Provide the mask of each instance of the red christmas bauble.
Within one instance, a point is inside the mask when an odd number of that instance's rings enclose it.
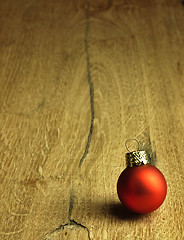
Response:
[[[131,210],[136,213],[142,214],[151,212],[155,210],[160,207],[164,200],[166,196],[167,190],[167,186],[166,181],[162,173],[154,166],[150,164],[144,165],[131,167],[127,167],[121,174],[118,180],[117,185],[117,192],[121,203]]]

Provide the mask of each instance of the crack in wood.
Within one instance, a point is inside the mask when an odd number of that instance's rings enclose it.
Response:
[[[84,42],[85,44],[86,59],[87,69],[87,75],[89,87],[90,95],[91,118],[90,128],[89,130],[88,139],[85,148],[84,152],[80,160],[78,167],[78,171],[80,171],[80,169],[88,153],[92,137],[94,121],[94,115],[95,117],[94,108],[94,90],[93,83],[91,77],[90,66],[90,62],[89,47],[88,40],[90,24],[90,5],[88,0],[86,2],[87,6],[86,11],[86,25]],[[71,218],[74,202],[75,197],[74,186],[75,179],[74,178],[72,185],[69,202],[68,218],[68,222],[66,224],[62,225],[61,225],[48,235],[47,234],[46,239],[51,239],[52,237],[51,235],[61,230],[66,229],[66,228],[71,230],[79,227],[84,229],[87,230],[89,240],[91,239],[90,237],[90,233],[89,229],[85,226],[72,219]]]
[[[82,224],[77,222],[73,219],[74,220],[69,220],[69,222],[63,225],[62,225],[57,229],[55,230],[58,231],[62,229],[65,229],[66,228],[71,230],[75,228],[82,228],[86,230],[87,230],[89,239],[90,240],[90,233],[88,228]]]
[[[88,153],[92,137],[94,121],[94,115],[95,117],[94,108],[94,90],[93,83],[91,78],[90,67],[90,60],[89,49],[88,40],[90,24],[90,5],[88,0],[87,0],[86,19],[86,25],[84,42],[85,42],[86,61],[87,65],[87,71],[88,81],[90,93],[90,97],[91,115],[91,121],[90,128],[87,141],[84,152],[81,158],[78,167],[79,172],[80,170],[80,169]],[[69,221],[70,221],[72,213],[74,202],[75,195],[74,194],[74,180],[73,182],[71,191],[70,196],[69,208],[68,217]]]
[[[74,184],[73,182],[70,195],[69,204],[68,217],[69,221],[71,219],[72,209],[73,211],[74,200],[75,196],[74,195]]]
[[[94,90],[93,83],[91,78],[90,65],[89,45],[88,42],[90,23],[90,13],[89,15],[90,9],[90,5],[88,0],[87,2],[86,19],[86,24],[85,37],[84,41],[85,45],[86,59],[87,67],[87,71],[88,81],[90,93],[90,97],[91,115],[91,120],[90,129],[89,131],[87,143],[82,157],[81,157],[78,168],[80,169],[85,159],[89,149],[92,137],[94,121]]]
[[[79,223],[73,219],[71,220],[70,220],[65,224],[61,225],[49,234],[48,233],[45,237],[45,239],[52,239],[53,235],[54,234],[60,231],[65,229],[72,230],[76,228],[81,228],[86,230],[88,234],[88,239],[91,240],[90,233],[89,229],[84,225],[80,223]]]

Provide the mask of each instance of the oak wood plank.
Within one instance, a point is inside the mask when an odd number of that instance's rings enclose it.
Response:
[[[31,1],[19,0],[13,2],[0,0],[0,167],[0,239],[11,240],[82,239],[86,240],[125,239],[183,239],[184,223],[183,214],[184,210],[183,201],[184,189],[183,164],[184,98],[183,70],[184,66],[184,32],[183,28],[184,8],[179,0],[172,1],[160,0],[154,1],[97,0],[93,1],[35,0]],[[119,203],[116,191],[116,183],[119,175],[125,167],[124,155],[126,151],[124,144],[127,138],[137,137],[152,154],[157,166],[165,175],[168,185],[168,193],[164,204],[155,212],[145,215],[133,215]],[[129,148],[133,149],[137,146],[132,143]]]
[[[0,239],[38,239],[52,232],[68,221],[69,202],[73,178],[83,152],[83,146],[87,141],[90,118],[89,89],[86,70],[86,58],[84,44],[85,15],[83,9],[78,8],[74,1],[29,1],[20,0],[16,1],[0,1],[0,24],[1,28],[0,37],[0,85],[0,125],[1,129],[0,136],[1,159],[0,172],[0,190],[1,194],[0,207]]]
[[[91,74],[94,85],[95,118],[92,139],[89,151],[76,182],[76,198],[73,211],[72,218],[88,227],[92,239],[182,239],[184,222],[183,213],[184,209],[183,202],[184,189],[183,184],[184,180],[183,176],[184,168],[182,163],[183,159],[183,111],[184,94],[183,82],[184,50],[183,43],[184,31],[182,27],[184,16],[183,6],[179,2],[169,3],[165,1],[132,1],[128,2],[112,1],[111,7],[104,9],[99,2],[99,9],[91,3],[90,14],[89,49]],[[119,175],[125,167],[124,155],[126,151],[123,143],[130,137],[135,137],[148,147],[156,154],[156,165],[164,174],[168,183],[168,194],[164,203],[156,212],[143,216],[132,215],[125,209],[120,206],[116,191],[116,183]],[[132,150],[137,146],[132,145]]]

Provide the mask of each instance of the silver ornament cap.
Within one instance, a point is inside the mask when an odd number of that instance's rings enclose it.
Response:
[[[127,153],[126,152],[125,158],[126,156],[126,161],[127,167],[132,167],[144,165],[149,164],[149,159],[147,153],[144,151],[135,151]]]

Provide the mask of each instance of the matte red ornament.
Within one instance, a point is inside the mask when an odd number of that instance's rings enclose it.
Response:
[[[147,157],[145,151],[137,151],[131,152],[126,154],[127,162],[127,168],[123,171],[119,177],[117,184],[117,190],[118,196],[122,204],[124,205],[132,211],[136,213],[143,214],[152,212],[161,206],[166,196],[167,192],[167,186],[166,181],[163,175],[159,169],[152,165],[148,164]]]

